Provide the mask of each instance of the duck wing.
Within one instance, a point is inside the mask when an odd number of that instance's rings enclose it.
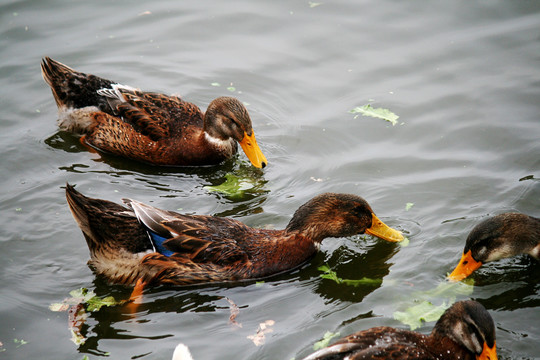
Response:
[[[101,89],[98,93],[107,98],[114,114],[103,112],[96,112],[92,114],[94,126],[86,135],[85,142],[103,151],[150,163],[161,165],[186,165],[191,164],[193,159],[201,156],[201,149],[197,147],[203,130],[203,114],[196,105],[182,100],[178,97],[154,93],[143,92],[139,90],[115,84],[109,89]]]
[[[129,87],[117,84],[113,84],[111,88],[101,89],[97,92],[102,96],[106,98],[110,106],[113,111],[113,115],[119,116],[123,121],[133,126],[134,130],[143,135],[147,136],[153,141],[158,141],[176,136],[181,135],[182,123],[188,121],[193,118],[200,118],[200,125],[202,128],[202,114],[196,105],[186,102],[176,96],[170,96],[158,93],[145,92]]]
[[[199,215],[185,215],[155,208],[137,201],[127,199],[123,201],[132,208],[139,221],[147,230],[152,240],[156,244],[156,249],[159,253],[160,246],[164,250],[163,255],[188,257],[192,261],[196,263],[210,263],[223,266],[239,262],[249,262],[249,256],[241,240],[252,236],[253,230],[242,223],[233,219]]]

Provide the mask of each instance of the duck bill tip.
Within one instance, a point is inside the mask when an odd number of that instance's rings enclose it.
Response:
[[[476,360],[497,360],[496,345],[495,341],[493,345],[491,348],[486,344],[488,343],[484,342],[483,349],[481,354],[476,356]]]
[[[466,278],[482,265],[482,262],[474,260],[471,253],[470,249],[467,253],[464,252],[457,266],[448,277],[449,281],[455,282],[460,281]]]
[[[258,168],[263,168],[267,166],[268,162],[266,158],[262,152],[256,141],[254,131],[251,136],[244,132],[244,138],[239,142],[244,152],[252,164],[254,166]]]

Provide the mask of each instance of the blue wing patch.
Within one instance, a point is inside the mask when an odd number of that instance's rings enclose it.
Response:
[[[153,232],[148,230],[148,235],[149,233],[152,242],[157,252],[165,256],[169,257],[175,253],[166,248],[163,244],[163,242],[168,239],[166,238],[165,238]]]

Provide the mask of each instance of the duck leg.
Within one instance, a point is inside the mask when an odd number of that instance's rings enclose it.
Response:
[[[143,291],[144,287],[147,283],[142,280],[142,278],[139,278],[136,283],[128,301],[127,307],[129,311],[129,313],[133,315],[137,312],[138,307],[142,302]]]

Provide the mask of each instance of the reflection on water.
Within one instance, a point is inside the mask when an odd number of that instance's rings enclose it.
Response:
[[[399,250],[400,245],[386,242],[368,237],[355,237],[349,241],[355,246],[340,245],[326,260],[324,254],[320,253],[298,269],[264,279],[217,285],[213,284],[184,287],[159,286],[145,290],[142,302],[134,315],[125,304],[111,307],[103,307],[99,311],[89,312],[78,327],[79,336],[85,340],[78,347],[80,352],[104,357],[109,351],[99,343],[108,340],[127,340],[139,338],[157,340],[175,336],[166,332],[149,335],[140,334],[135,324],[145,324],[153,314],[163,314],[206,313],[218,312],[222,314],[229,314],[228,328],[242,327],[243,316],[252,307],[247,303],[239,302],[237,306],[235,300],[243,301],[241,296],[229,295],[230,299],[219,293],[228,288],[235,291],[269,285],[285,286],[294,283],[298,280],[315,285],[310,289],[328,303],[361,302],[365,296],[378,288],[392,265],[390,259]],[[129,298],[130,290],[124,287],[107,283],[104,278],[96,276],[93,281],[93,289],[100,298],[111,296],[120,302]],[[382,281],[354,286],[344,286],[332,280],[323,280],[320,266],[324,262],[341,277],[351,279],[369,278]],[[353,319],[343,322],[346,324],[355,320],[374,316],[371,313],[356,315]]]
[[[160,0],[149,3],[104,2],[100,4],[46,0],[36,2],[16,0],[0,4],[0,45],[3,52],[0,139],[1,228],[0,233],[0,344],[1,359],[41,358],[45,348],[49,359],[115,358],[169,359],[178,341],[187,344],[197,360],[220,358],[229,359],[292,359],[309,353],[326,331],[347,333],[379,325],[402,326],[392,316],[396,310],[409,306],[414,294],[436,288],[457,263],[470,229],[486,216],[513,210],[539,217],[540,169],[538,61],[540,14],[539,2],[415,2],[338,0],[331,2],[286,1],[258,2],[181,1]],[[354,193],[367,199],[384,222],[404,232],[410,240],[408,247],[360,237],[324,240],[319,253],[301,268],[258,282],[181,289],[161,287],[146,290],[140,312],[132,320],[122,306],[101,309],[86,320],[84,331],[89,341],[80,347],[70,341],[67,314],[48,311],[49,304],[61,301],[72,290],[86,287],[101,295],[127,300],[131,289],[109,285],[97,278],[87,266],[88,248],[65,203],[65,182],[76,184],[90,196],[119,202],[125,196],[172,211],[230,216],[256,227],[284,228],[297,207],[322,192]],[[39,72],[39,60],[46,55],[125,83],[165,93],[178,93],[195,103],[206,104],[218,96],[235,96],[248,105],[259,143],[270,164],[263,170],[252,169],[243,153],[218,166],[195,168],[161,168],[87,150],[76,137],[58,130],[56,105]],[[539,264],[523,255],[484,266],[472,276],[476,283],[471,297],[486,306],[496,323],[499,358],[537,358],[540,314]],[[396,127],[380,119],[353,116],[347,111],[367,102],[400,115]],[[321,277],[325,264],[341,279],[382,279],[382,284],[353,286]],[[275,322],[261,346],[248,339],[267,319]],[[238,304],[240,328],[229,325],[230,307],[225,297]],[[428,323],[418,330],[428,333],[434,324]],[[435,295],[434,304],[445,301]]]
[[[96,170],[94,166],[83,164],[74,164],[59,167],[59,169],[68,172],[82,174],[105,174],[112,177],[120,178],[130,176],[146,183],[148,187],[161,192],[163,197],[175,197],[174,193],[169,184],[160,182],[156,178],[155,174],[162,178],[173,178],[179,182],[195,179],[203,186],[207,193],[211,193],[219,200],[224,199],[235,206],[214,216],[242,216],[264,212],[261,206],[265,201],[269,190],[266,185],[267,181],[264,177],[264,171],[253,167],[246,161],[239,161],[238,154],[220,165],[199,167],[167,167],[150,165],[123,158],[110,154],[99,152],[98,158],[94,156],[90,159],[94,163],[104,163],[111,167],[104,170]],[[60,131],[46,139],[45,143],[53,148],[75,153],[88,151],[88,148],[81,144],[77,137],[65,132]]]
[[[380,287],[385,276],[389,273],[389,269],[393,264],[390,259],[402,247],[398,244],[394,244],[379,240],[368,245],[365,240],[356,240],[364,243],[358,246],[364,248],[352,250],[354,246],[350,247],[346,245],[341,246],[336,249],[325,262],[341,278],[355,280],[366,278],[373,280],[381,280],[380,284],[375,281],[369,284],[354,286],[341,284],[331,280],[319,281],[315,291],[320,294],[323,298],[333,301],[338,300],[346,302],[361,302],[365,296]]]
[[[86,147],[79,141],[79,137],[76,137],[69,133],[64,131],[59,131],[44,140],[45,144],[53,148],[61,150],[72,153],[77,153],[86,150]]]

